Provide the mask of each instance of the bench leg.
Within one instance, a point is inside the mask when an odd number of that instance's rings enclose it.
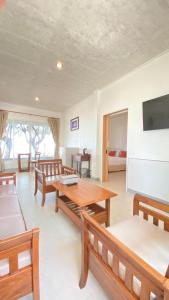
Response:
[[[56,190],[56,201],[55,208],[55,212],[58,212],[58,202],[59,192],[60,191]]]
[[[35,188],[34,195],[34,197],[37,193],[37,188]]]
[[[46,198],[46,193],[44,191],[42,194],[42,206],[44,206]]]
[[[106,227],[110,226],[110,199],[106,199],[105,201],[105,205],[107,217],[107,219],[105,223]]]
[[[38,191],[37,184],[37,180],[35,178],[35,186],[34,197],[37,193],[37,189]]]

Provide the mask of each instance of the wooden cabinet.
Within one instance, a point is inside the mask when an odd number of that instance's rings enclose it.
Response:
[[[82,163],[84,162],[88,162],[87,175],[87,177],[90,177],[90,169],[91,155],[87,153],[83,154],[77,153],[79,154],[76,154],[72,155],[72,161],[71,165],[73,169],[74,165],[75,162],[76,164],[76,169],[80,176],[81,178],[82,174]]]

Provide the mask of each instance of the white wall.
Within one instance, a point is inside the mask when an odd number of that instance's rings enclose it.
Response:
[[[65,145],[77,147],[78,146],[87,147],[92,150],[92,153],[95,158],[95,162],[93,168],[93,174],[97,177],[101,178],[102,168],[102,141],[103,115],[119,111],[128,108],[128,188],[156,197],[169,201],[169,192],[167,186],[163,184],[166,180],[166,175],[169,180],[169,129],[144,132],[142,118],[142,102],[165,94],[169,94],[169,53],[167,53],[151,61],[112,84],[92,95],[86,100],[73,107],[69,111],[65,113],[65,119],[66,123],[64,139]],[[69,127],[69,120],[79,114],[80,118],[80,126],[82,126],[79,132],[71,133]],[[94,166],[98,167],[94,173]],[[143,175],[138,177],[138,173]],[[94,135],[97,131],[97,137]],[[94,123],[98,120],[97,124]]]
[[[71,147],[83,149],[83,148],[87,148],[87,152],[91,153],[92,157],[91,166],[91,172],[93,177],[96,177],[96,152],[97,130],[97,110],[98,106],[97,101],[97,93],[93,93],[91,96],[86,99],[65,112],[62,119],[62,126],[63,130],[61,134],[63,138],[61,141],[61,145],[64,147]],[[76,117],[79,117],[79,130],[71,131],[70,128],[70,120]]]
[[[111,85],[103,89],[100,93],[100,142],[102,142],[102,118],[104,114],[109,113],[128,108],[128,188],[156,197],[158,197],[169,201],[168,187],[162,183],[166,182],[166,174],[169,180],[169,129],[143,132],[142,109],[142,102],[165,94],[169,94],[169,86],[168,82],[169,74],[169,52],[148,63]],[[99,165],[101,166],[101,157],[100,155]],[[142,174],[143,175],[138,177],[138,174]]]
[[[127,150],[127,121],[128,123],[127,113],[121,113],[116,115],[116,114],[111,116],[110,118],[109,131],[109,147],[112,149]]]

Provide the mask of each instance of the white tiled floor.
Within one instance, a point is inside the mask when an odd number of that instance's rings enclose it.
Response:
[[[54,210],[55,194],[52,193],[47,196],[46,204],[44,208],[41,207],[41,194],[38,192],[36,199],[34,196],[34,178],[32,174],[26,173],[22,173],[17,176],[17,189],[21,204],[28,228],[36,227],[40,227],[40,282],[41,300],[67,300],[65,299],[74,300],[90,300],[95,299],[100,300],[104,300],[108,299],[104,292],[90,272],[86,287],[84,289],[80,290],[78,286],[80,275],[80,254],[81,250],[80,233],[76,227],[71,222],[71,221],[60,212],[56,214]],[[120,195],[111,200],[111,224],[118,222],[132,214],[132,199],[133,195],[125,192],[125,173],[119,174],[122,172],[111,174],[112,180],[111,182],[102,184],[107,188],[111,189],[120,194]],[[23,299],[32,299],[32,297],[27,297]]]

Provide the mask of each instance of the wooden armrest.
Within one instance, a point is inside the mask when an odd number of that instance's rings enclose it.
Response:
[[[38,178],[41,178],[42,183],[44,183],[45,185],[46,181],[46,177],[45,173],[40,170],[37,168],[35,168],[35,180],[38,180]]]
[[[0,172],[0,177],[10,177],[11,175],[11,177],[15,175],[16,177],[16,172]]]
[[[35,168],[35,172],[37,172],[39,174],[44,174],[45,176],[45,173],[40,170],[36,167]]]
[[[73,169],[73,168],[66,166],[62,166],[62,174],[65,174],[70,175],[68,174],[72,175],[70,174],[76,174],[76,170]]]

